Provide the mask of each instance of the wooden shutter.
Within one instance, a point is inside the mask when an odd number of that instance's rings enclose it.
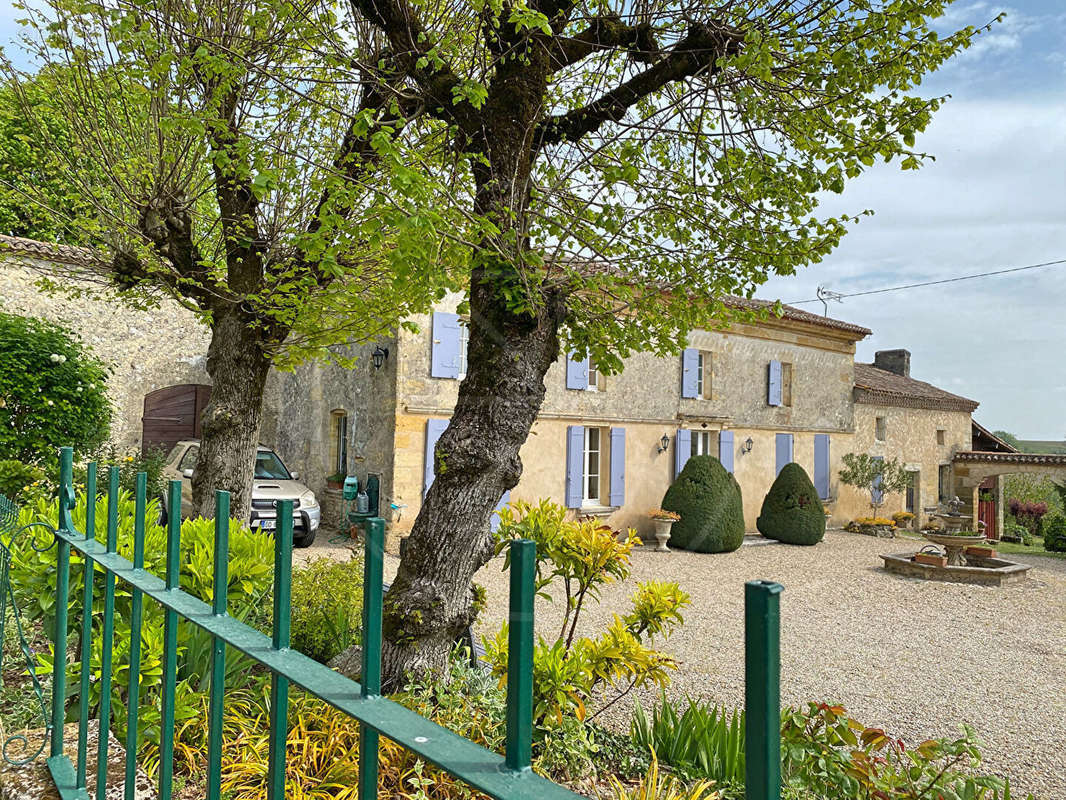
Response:
[[[779,474],[785,465],[793,461],[793,434],[779,433],[776,436],[776,470],[775,477]]]
[[[678,429],[675,438],[675,477],[681,473],[691,454],[691,431],[684,429]]]
[[[816,434],[814,438],[814,485],[821,499],[828,499],[830,490],[830,436],[826,434]]]
[[[875,505],[879,504],[883,502],[884,494],[882,487],[882,476],[880,471],[874,479],[872,486],[871,499]],[[882,456],[876,456],[872,459],[880,464],[885,460]]]
[[[682,356],[682,379],[681,394],[682,398],[696,398],[698,395],[697,388],[698,382],[699,354],[697,349],[688,348],[683,351]]]
[[[571,353],[567,360],[566,383],[566,388],[573,390],[584,390],[588,389],[589,372],[589,358],[578,360],[574,359]]]
[[[734,469],[734,431],[719,431],[719,460],[728,472],[733,473]]]
[[[435,478],[435,449],[437,442],[449,423],[447,419],[428,419],[426,425],[424,479],[423,498],[426,495]]]
[[[625,447],[626,441],[624,428],[610,428],[610,462],[609,485],[609,505],[615,507],[624,506],[625,498],[625,464],[626,454]]]
[[[510,499],[510,490],[506,490],[501,497],[490,517],[490,531],[494,533],[497,531],[500,525],[500,519],[498,513],[498,511],[507,505]]]
[[[434,312],[432,318],[431,376],[438,378],[459,378],[460,350],[461,346],[460,331],[460,318],[458,314],[443,312]]]
[[[782,406],[782,365],[780,361],[769,361],[768,370],[768,392],[767,401],[770,406]]]
[[[567,451],[565,499],[567,508],[581,508],[583,495],[582,481],[584,472],[584,450],[585,430],[584,426],[568,426],[567,433]]]

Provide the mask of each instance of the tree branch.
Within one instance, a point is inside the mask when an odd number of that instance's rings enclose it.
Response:
[[[605,123],[619,121],[635,103],[671,83],[703,73],[712,74],[718,71],[717,59],[738,52],[743,41],[743,34],[739,31],[721,26],[697,24],[660,59],[654,65],[613,89],[591,103],[564,114],[546,119],[539,124],[535,140],[539,148],[567,141],[576,141],[600,128]]]
[[[573,37],[552,37],[549,46],[549,54],[552,72],[555,72],[580,61],[600,50],[623,47],[630,51],[640,61],[650,64],[658,49],[652,27],[646,24],[635,26],[625,25],[617,15],[606,15],[593,18],[585,30]]]

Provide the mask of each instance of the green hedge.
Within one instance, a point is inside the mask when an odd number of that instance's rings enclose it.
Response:
[[[672,526],[670,546],[686,550],[709,553],[730,552],[739,548],[743,541],[745,530],[741,489],[735,478],[713,456],[695,456],[690,458],[678,477],[667,491],[662,502],[662,508],[679,514],[682,518]]]
[[[1044,533],[1044,550],[1051,552],[1066,552],[1066,517],[1062,516],[1056,516],[1046,523]]]
[[[757,524],[759,531],[765,536],[785,543],[801,545],[815,545],[823,539],[826,525],[823,506],[813,484],[804,469],[796,463],[789,463],[782,468],[764,500]]]
[[[293,570],[292,584],[291,647],[322,663],[327,662],[361,639],[361,624],[363,577],[363,563],[361,558],[354,557],[348,562],[338,562],[321,557]]]

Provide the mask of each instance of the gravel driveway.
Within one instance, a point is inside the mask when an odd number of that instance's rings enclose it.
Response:
[[[585,628],[593,631],[625,608],[637,581],[672,578],[693,596],[684,627],[662,647],[680,662],[670,693],[678,698],[688,694],[734,705],[743,704],[743,582],[759,578],[778,580],[787,588],[782,598],[782,697],[786,704],[825,699],[844,704],[860,722],[883,727],[909,741],[956,734],[964,721],[976,727],[990,771],[1009,776],[1014,788],[1032,792],[1041,800],[1064,800],[1066,792],[1066,561],[1033,557],[1032,581],[1015,587],[991,588],[892,577],[879,568],[878,554],[905,552],[914,548],[910,541],[882,540],[832,530],[820,546],[808,548],[758,542],[727,555],[657,554],[644,547],[633,552],[631,579],[606,589],[601,606],[588,609]],[[476,578],[488,589],[489,603],[480,623],[483,632],[495,628],[507,615],[507,579],[494,560]],[[558,603],[539,602],[537,628],[549,637],[562,621]],[[607,722],[623,727],[628,725],[628,709],[620,702]],[[655,702],[657,694],[649,691],[642,699],[646,706]],[[386,576],[394,574],[396,559],[387,560]]]

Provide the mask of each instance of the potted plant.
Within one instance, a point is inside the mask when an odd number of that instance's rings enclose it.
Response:
[[[666,545],[670,538],[672,525],[676,522],[680,520],[680,515],[674,512],[658,508],[648,511],[648,516],[652,519],[654,526],[654,536],[657,543],[656,551],[661,552],[669,552]]]
[[[907,511],[900,511],[892,514],[892,518],[897,529],[902,529],[908,527],[909,524],[915,517],[914,513]]]
[[[337,471],[337,472],[327,477],[326,480],[327,488],[332,489],[342,489],[346,476],[343,472]]]

